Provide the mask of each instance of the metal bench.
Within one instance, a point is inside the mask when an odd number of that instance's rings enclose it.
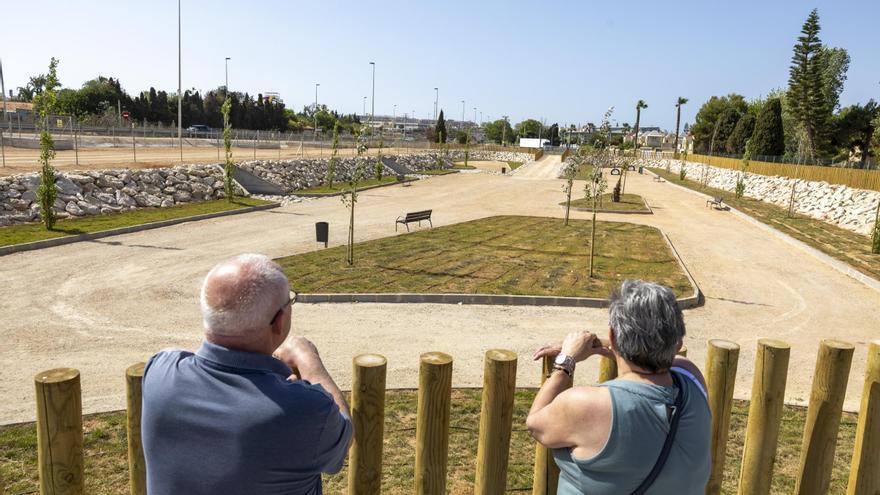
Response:
[[[432,210],[425,210],[423,211],[411,212],[402,217],[398,217],[395,223],[395,232],[398,228],[398,224],[404,224],[409,232],[410,230],[408,226],[409,223],[416,222],[421,226],[421,221],[428,221],[431,228],[433,227],[431,219]]]
[[[664,182],[664,180],[661,176],[657,175],[654,175],[653,180],[655,182]]]
[[[724,209],[727,207],[726,206],[723,201],[723,198],[721,197],[716,196],[711,199],[707,200],[707,207],[712,207],[716,209]]]

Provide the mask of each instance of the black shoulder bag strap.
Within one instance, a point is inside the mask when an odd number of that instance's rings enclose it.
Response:
[[[633,493],[633,495],[643,495],[649,489],[661,472],[669,456],[677,431],[684,404],[687,398],[688,392],[688,388],[685,379],[681,378],[676,372],[670,370],[670,374],[673,380],[674,385],[679,391],[674,402],[669,431],[659,456],[650,473],[637,489]]]

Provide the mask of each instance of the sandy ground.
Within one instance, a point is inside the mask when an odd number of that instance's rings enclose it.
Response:
[[[87,170],[110,168],[153,168],[196,163],[218,163],[224,159],[222,149],[216,148],[183,146],[183,161],[179,148],[161,147],[137,148],[136,157],[131,147],[125,148],[82,148],[77,152],[72,150],[58,151],[52,163],[55,168],[62,171]],[[273,160],[284,159],[330,157],[331,149],[322,147],[310,147],[308,143],[301,149],[298,144],[276,149],[233,148],[233,159],[237,161],[257,159]],[[40,170],[39,157],[39,150],[5,147],[5,167],[0,166],[0,176],[36,171]],[[413,153],[411,148],[383,148],[383,154]],[[352,148],[339,149],[339,156],[352,156],[356,154],[356,150]],[[379,149],[370,149],[367,154],[374,155]]]
[[[34,420],[33,376],[39,371],[61,366],[81,369],[85,412],[124,408],[124,368],[165,347],[196,348],[202,338],[196,294],[202,277],[215,262],[240,252],[261,252],[274,257],[315,249],[313,223],[329,220],[332,245],[344,243],[348,212],[336,198],[324,198],[269,211],[216,219],[0,257],[0,339],[0,423]],[[626,190],[644,196],[656,213],[635,218],[601,214],[602,218],[654,224],[667,232],[706,295],[706,306],[687,311],[689,356],[702,366],[708,338],[728,338],[742,345],[736,396],[747,399],[751,384],[756,341],[760,336],[784,339],[793,344],[786,399],[794,403],[808,400],[818,342],[824,338],[844,339],[857,344],[845,407],[857,410],[864,372],[866,340],[880,338],[880,294],[831,269],[808,255],[728,213],[707,209],[702,198],[634,173],[630,175]],[[506,348],[519,352],[518,386],[538,385],[540,367],[528,358],[534,347],[579,328],[606,331],[607,311],[594,309],[441,305],[345,304],[295,304],[293,330],[315,341],[326,363],[343,388],[350,385],[352,356],[366,351],[388,356],[388,387],[417,387],[418,355],[428,351],[445,351],[455,356],[454,386],[481,386],[483,354],[489,348]],[[356,240],[394,235],[394,219],[403,212],[433,208],[436,226],[499,214],[560,216],[561,181],[553,178],[558,170],[558,157],[550,156],[510,177],[483,173],[454,174],[362,193],[358,202]],[[578,368],[578,382],[588,382],[596,377],[595,361]],[[574,217],[587,218],[587,213],[572,212]]]

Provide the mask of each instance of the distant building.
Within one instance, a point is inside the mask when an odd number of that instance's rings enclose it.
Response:
[[[11,119],[15,114],[21,114],[22,116],[29,115],[33,112],[33,103],[26,102],[10,101],[5,102],[6,111],[10,116]],[[3,107],[0,101],[0,112],[2,112]]]

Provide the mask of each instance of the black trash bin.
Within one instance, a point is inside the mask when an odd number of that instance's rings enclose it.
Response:
[[[328,245],[329,235],[329,222],[316,222],[315,226],[316,232],[316,242],[323,242],[326,249]]]
[[[501,167],[501,174],[506,174],[506,167]]]

